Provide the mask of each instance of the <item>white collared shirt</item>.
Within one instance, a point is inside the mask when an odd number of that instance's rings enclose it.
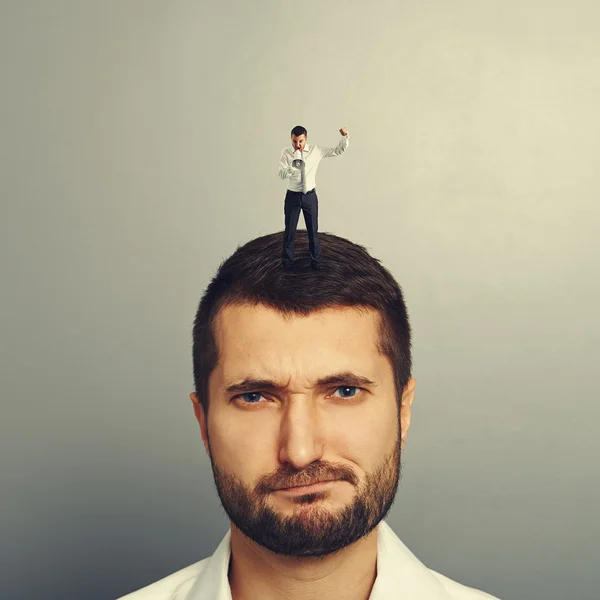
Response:
[[[429,569],[415,557],[396,535],[386,522],[382,521],[377,528],[378,549],[377,554],[377,576],[368,600],[396,600],[400,597],[404,600],[499,600],[487,594],[462,585]],[[122,597],[117,600],[233,600],[228,580],[228,573],[231,551],[229,530],[212,556],[189,566],[137,591]]]
[[[331,148],[306,144],[302,152],[302,158],[304,162],[303,170],[291,166],[295,149],[291,146],[282,150],[279,163],[279,175],[281,179],[289,179],[288,189],[294,191],[300,191],[304,193],[311,190],[316,187],[316,174],[317,168],[322,158],[337,156],[341,155],[347,148],[349,144],[349,136],[342,136],[341,140],[335,148]]]

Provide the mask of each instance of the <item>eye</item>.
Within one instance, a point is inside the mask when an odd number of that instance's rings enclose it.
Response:
[[[341,396],[337,396],[339,397],[349,399],[356,397],[361,388],[354,386],[341,386],[336,389],[336,392],[341,391]]]
[[[239,399],[242,404],[257,404],[262,396],[261,392],[251,392],[247,393],[241,394],[234,399]]]

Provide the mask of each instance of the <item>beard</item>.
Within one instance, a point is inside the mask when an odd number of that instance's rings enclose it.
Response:
[[[368,534],[384,519],[393,504],[400,479],[401,465],[401,442],[399,432],[393,449],[373,472],[367,474],[360,486],[356,474],[346,465],[317,461],[300,471],[293,469],[280,470],[273,474],[262,477],[254,490],[247,487],[243,482],[220,467],[213,461],[211,449],[210,456],[216,487],[222,506],[232,523],[251,540],[276,554],[300,557],[323,557],[334,553],[354,543]],[[268,495],[275,489],[313,483],[324,478],[333,478],[349,482],[357,489],[352,502],[339,509],[326,508],[320,501],[327,497],[327,492],[310,493],[293,497],[288,500],[299,507],[297,514],[283,515],[267,504]]]

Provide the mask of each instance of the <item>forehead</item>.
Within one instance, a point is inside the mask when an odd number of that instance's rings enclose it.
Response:
[[[292,134],[292,136],[291,136],[294,141],[301,141],[304,139],[306,139],[306,135],[304,134],[299,135],[301,136],[297,136]]]
[[[274,309],[261,305],[226,306],[219,313],[215,321],[215,335],[219,353],[219,361],[216,369],[224,379],[255,374],[272,377],[288,377],[294,373],[310,379],[321,377],[325,373],[339,370],[368,369],[378,371],[387,360],[378,351],[380,317],[377,311],[350,307],[327,308],[315,311],[306,316],[294,315],[286,317]]]

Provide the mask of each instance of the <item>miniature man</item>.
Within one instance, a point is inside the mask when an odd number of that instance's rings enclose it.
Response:
[[[321,251],[318,236],[318,199],[315,187],[316,172],[321,159],[341,155],[347,148],[349,144],[349,135],[346,127],[339,130],[342,137],[339,143],[335,148],[331,148],[307,144],[307,130],[301,126],[296,126],[291,131],[291,145],[282,151],[279,163],[279,176],[283,179],[289,179],[284,207],[285,223],[285,231],[282,256],[282,262],[285,270],[289,269],[293,261],[294,245],[294,238],[301,209],[304,217],[309,238],[309,247],[311,267],[316,270],[320,270],[321,262]]]

